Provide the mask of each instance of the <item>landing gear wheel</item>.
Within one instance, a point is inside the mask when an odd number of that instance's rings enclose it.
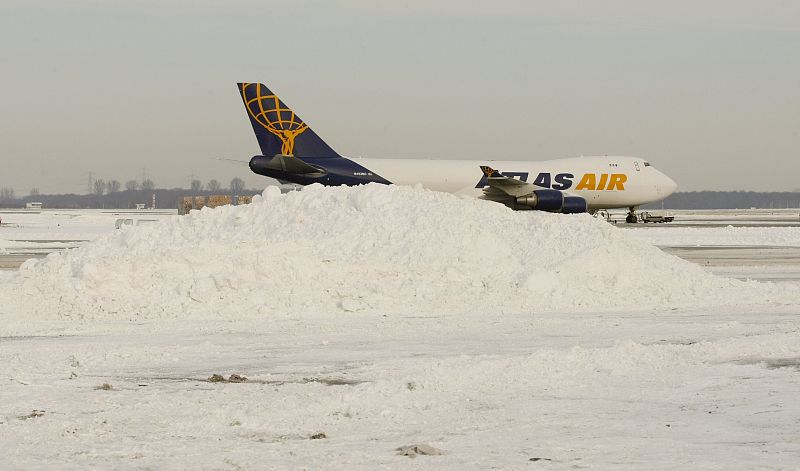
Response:
[[[635,213],[635,211],[636,207],[631,206],[633,207],[629,207],[629,212],[626,217],[626,223],[632,224],[638,222],[638,219]]]

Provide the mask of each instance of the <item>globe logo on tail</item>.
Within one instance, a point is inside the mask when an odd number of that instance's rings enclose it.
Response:
[[[242,83],[241,88],[242,96],[247,110],[253,120],[280,139],[282,144],[281,153],[285,155],[293,155],[294,144],[296,137],[305,131],[308,127],[294,112],[283,104],[277,96],[273,94],[265,87],[258,83]]]

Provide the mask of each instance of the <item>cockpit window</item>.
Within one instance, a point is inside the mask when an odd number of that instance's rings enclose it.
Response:
[[[652,165],[648,162],[644,162],[644,166],[647,167]]]

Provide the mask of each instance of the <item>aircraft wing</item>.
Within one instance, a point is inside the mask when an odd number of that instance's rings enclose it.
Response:
[[[523,182],[517,179],[503,175],[499,172],[487,166],[479,166],[487,178],[488,186],[486,193],[497,193],[497,190],[507,195],[518,197],[530,194],[535,190],[540,188],[530,183]]]

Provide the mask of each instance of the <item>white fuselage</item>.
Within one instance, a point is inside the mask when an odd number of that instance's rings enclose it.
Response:
[[[559,159],[543,161],[447,160],[349,158],[353,161],[395,184],[418,185],[433,190],[478,197],[483,194],[480,165],[488,165],[502,173],[541,187],[561,190],[566,194],[580,196],[587,200],[589,210],[634,207],[662,200],[674,192],[677,186],[674,181],[653,167],[644,159],[633,157],[610,156]]]

